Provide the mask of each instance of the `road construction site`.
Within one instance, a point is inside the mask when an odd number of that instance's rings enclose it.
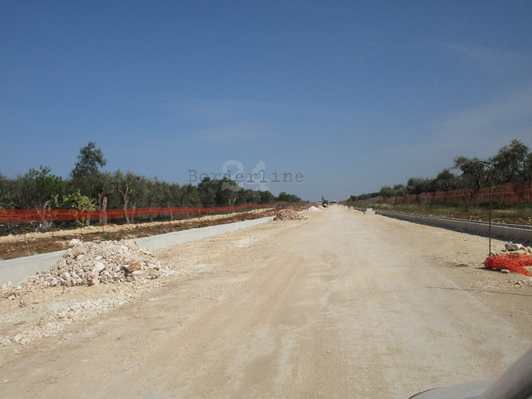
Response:
[[[88,254],[70,248],[70,260],[56,266],[55,274],[37,276],[31,284],[8,287],[0,300],[0,397],[84,398],[105,397],[175,398],[228,397],[407,398],[417,392],[434,387],[496,378],[532,345],[532,282],[525,275],[487,270],[482,265],[489,251],[487,238],[365,213],[334,205],[319,212],[302,213],[303,219],[294,216],[153,251],[118,242],[116,252],[94,252],[95,260],[88,262]],[[495,250],[504,248],[508,241],[492,240]],[[74,272],[74,260],[80,260]]]

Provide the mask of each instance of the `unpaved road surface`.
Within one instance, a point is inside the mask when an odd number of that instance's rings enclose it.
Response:
[[[0,367],[0,397],[93,398],[406,398],[417,392],[437,386],[495,378],[532,345],[532,288],[528,277],[487,271],[480,268],[487,251],[487,239],[375,216],[368,216],[335,205],[323,212],[307,213],[307,220],[270,223],[156,252],[159,257],[180,272],[135,301],[108,311],[95,319],[71,324],[57,336],[43,338],[5,355]]]

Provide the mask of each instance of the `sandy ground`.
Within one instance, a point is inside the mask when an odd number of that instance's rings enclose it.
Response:
[[[529,277],[488,271],[481,268],[489,243],[483,238],[352,211],[334,205],[324,212],[306,213],[307,220],[269,223],[156,252],[159,257],[180,272],[117,308],[110,309],[89,320],[72,322],[55,335],[4,351],[0,369],[0,397],[89,398],[245,398],[403,398],[432,387],[495,378],[532,345],[532,287]],[[67,295],[83,295],[82,289]],[[504,243],[494,242],[496,249]]]

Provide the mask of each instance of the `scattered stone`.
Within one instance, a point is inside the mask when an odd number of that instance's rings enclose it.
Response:
[[[518,244],[513,243],[509,243],[505,245],[505,246],[508,251],[518,251],[520,249]]]
[[[509,274],[509,270],[507,269],[501,269],[500,272],[504,274]]]

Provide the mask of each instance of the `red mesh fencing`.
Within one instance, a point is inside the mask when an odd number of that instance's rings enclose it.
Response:
[[[422,193],[418,195],[411,195],[391,197],[382,197],[379,202],[394,204],[399,202],[416,203],[442,203],[463,202],[478,203],[489,202],[490,198],[490,188],[484,188],[475,190],[456,190],[441,192],[434,192]],[[526,182],[510,183],[505,185],[495,186],[491,188],[491,198],[492,202],[513,204],[524,203],[532,203],[532,180]]]
[[[124,219],[124,211],[120,209],[81,211],[69,209],[60,209],[42,210],[36,209],[12,210],[4,210],[0,209],[0,224],[5,223],[41,222],[46,221],[80,221],[89,219],[95,221],[103,219],[107,220]],[[158,207],[127,209],[126,213],[129,218],[153,217],[166,216],[175,217],[181,215],[206,215],[211,214],[236,212],[253,209],[259,209],[280,206],[309,205],[306,203],[286,203],[282,202],[273,204],[249,204],[236,206],[218,207]]]
[[[502,254],[488,257],[484,262],[484,266],[489,269],[498,270],[506,269],[512,272],[519,273],[528,276],[532,276],[532,274],[523,266],[532,266],[532,255],[522,254]]]

